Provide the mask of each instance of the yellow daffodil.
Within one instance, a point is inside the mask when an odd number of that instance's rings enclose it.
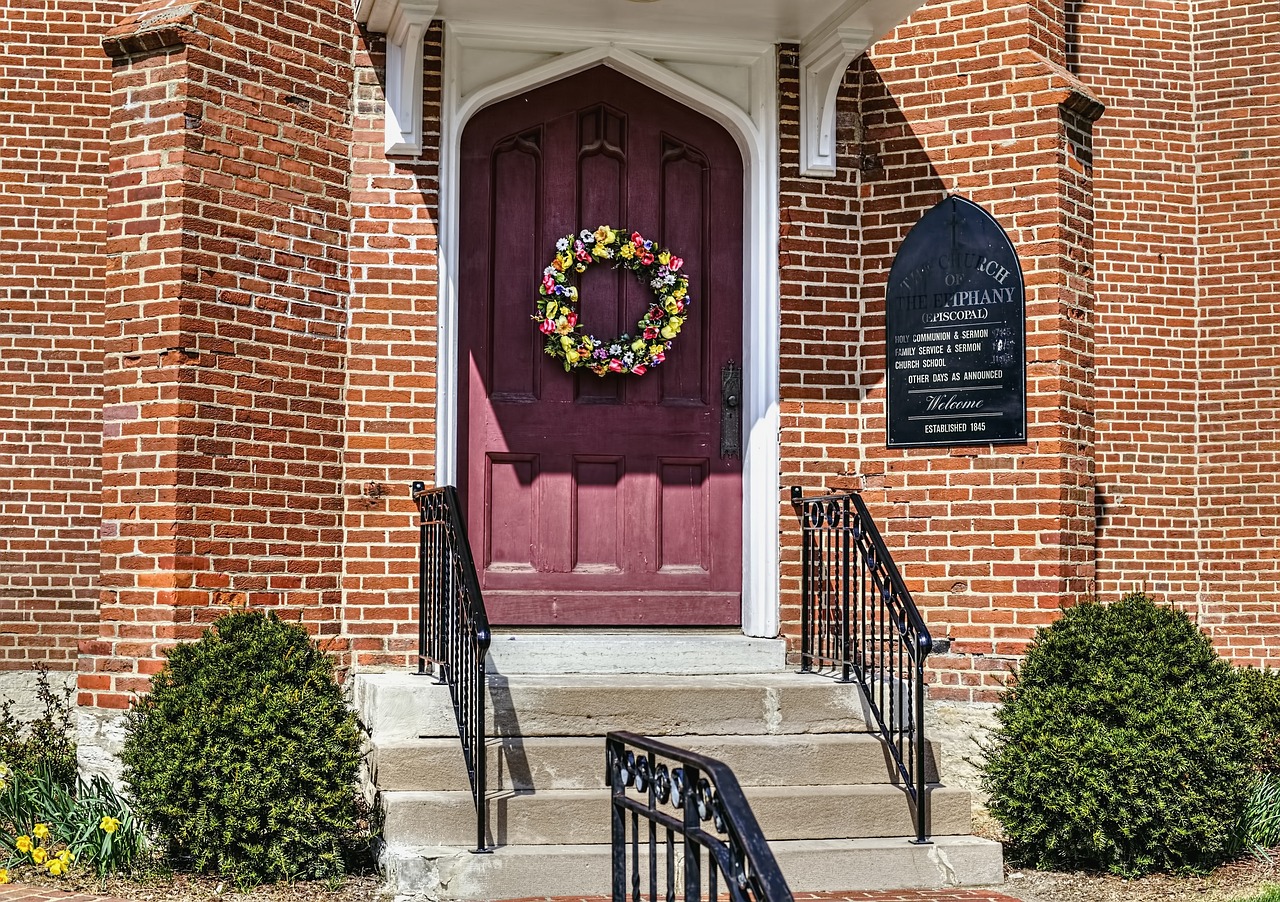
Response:
[[[660,264],[667,265],[671,262],[671,253],[667,250],[663,250],[658,254],[657,259]]]
[[[15,845],[16,848],[19,853],[25,854],[30,852],[33,846],[30,836],[22,835],[17,838]]]
[[[610,257],[611,251],[607,245],[597,242],[592,249],[592,254],[596,257],[602,259],[606,259]]]
[[[565,252],[557,258],[561,265],[561,271],[566,270],[573,266],[573,256],[569,252]]]
[[[116,832],[120,825],[120,819],[110,816],[103,816],[99,825],[100,829],[109,834]]]
[[[58,859],[54,858],[48,862],[47,871],[51,876],[59,876],[65,873],[67,869],[65,863]]]
[[[43,823],[37,823],[34,827],[32,833],[39,840],[45,840],[50,834],[49,827]]]
[[[598,244],[600,243],[611,244],[616,240],[616,231],[605,225],[597,229],[594,235]]]
[[[70,865],[74,860],[74,856],[67,850],[65,849],[57,853],[57,859],[63,863],[63,865]]]
[[[664,303],[665,310],[670,314],[674,314],[678,312],[678,301],[672,297],[668,297]]]
[[[42,847],[36,847],[31,852],[31,856],[36,865],[40,865],[44,863],[48,856],[47,851]]]
[[[7,868],[0,868],[0,885],[9,884],[11,880],[9,872]]]
[[[660,335],[667,340],[671,340],[675,338],[678,333],[679,329],[669,322],[669,323],[660,330]]]

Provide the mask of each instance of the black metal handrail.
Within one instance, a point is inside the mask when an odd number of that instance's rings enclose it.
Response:
[[[437,679],[449,686],[476,810],[476,852],[487,852],[486,755],[485,707],[486,703],[486,658],[491,640],[490,628],[456,490],[452,485],[430,489],[422,482],[413,482],[412,495],[420,513],[419,554],[419,674],[434,673]]]
[[[802,524],[802,551],[801,670],[832,669],[847,683],[855,675],[865,694],[873,718],[912,800],[917,843],[927,843],[926,742],[924,724],[925,661],[933,646],[932,638],[862,498],[856,493],[804,498],[800,487],[791,488],[791,499]]]
[[[718,901],[722,883],[730,902],[791,902],[793,897],[732,770],[721,761],[629,732],[609,732],[606,739],[606,765],[612,801],[612,902],[656,902],[682,897],[686,902]],[[682,861],[683,897],[677,895],[677,860]],[[643,893],[641,870],[648,872],[648,894]],[[644,823],[645,851],[642,855],[641,819]],[[704,871],[701,851],[706,849],[708,866]],[[659,879],[659,871],[665,875],[662,888]]]

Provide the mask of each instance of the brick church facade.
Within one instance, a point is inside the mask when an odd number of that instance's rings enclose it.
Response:
[[[471,208],[459,203],[457,151],[467,116],[515,96],[526,71],[579,78],[603,65],[700,109],[744,147],[743,631],[758,636],[795,634],[799,560],[788,487],[863,492],[935,636],[950,642],[931,658],[931,699],[990,703],[1033,634],[1069,605],[1138,588],[1190,612],[1229,658],[1276,667],[1280,606],[1280,355],[1280,119],[1280,13],[1262,0],[941,0],[827,5],[837,27],[821,35],[743,21],[701,36],[672,0],[599,11],[531,41],[518,23],[468,22],[467,6],[333,0],[17,0],[0,25],[0,670],[19,675],[39,662],[74,676],[85,709],[121,711],[161,665],[163,651],[232,607],[270,608],[305,623],[347,669],[404,668],[416,652],[416,530],[408,483],[457,475],[459,465],[458,234]],[[989,210],[1017,247],[1026,282],[1027,443],[890,451],[885,442],[885,285],[894,256],[912,224],[949,193]],[[528,273],[530,313],[541,262]]]

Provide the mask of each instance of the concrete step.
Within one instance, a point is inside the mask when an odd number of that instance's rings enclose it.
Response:
[[[874,734],[826,734],[801,735],[723,736],[668,736],[663,741],[725,761],[743,786],[897,783],[899,778],[884,745]],[[492,791],[508,790],[587,789],[604,786],[604,741],[599,737],[514,737],[489,740],[487,752],[488,788]],[[458,738],[443,739],[409,739],[374,741],[371,758],[374,778],[381,791],[418,791],[467,790],[469,786]],[[926,778],[930,783],[939,780],[931,743],[926,754]]]
[[[864,700],[856,684],[840,684],[822,676],[785,672],[759,674],[683,676],[631,674],[607,675],[592,674],[491,676],[488,681],[489,699],[486,733],[498,736],[602,736],[610,730],[628,730],[644,735],[768,735],[858,731],[868,720]],[[456,738],[457,730],[447,690],[427,677],[401,673],[359,674],[354,679],[355,702],[366,727],[375,740],[421,737]]]
[[[743,787],[764,835],[771,841],[810,839],[836,839],[915,835],[910,805],[905,791],[887,784],[860,785]],[[535,793],[493,793],[488,801],[491,839],[496,846],[600,843],[609,837],[610,811],[608,790],[548,790]],[[470,792],[381,792],[385,820],[383,834],[389,844],[424,846],[463,846],[474,840],[475,814]],[[967,834],[971,824],[970,793],[936,785],[929,789],[930,831],[943,835]]]
[[[566,896],[610,896],[610,846],[603,845],[516,846],[496,849],[493,854],[475,855],[461,848],[390,846],[383,850],[383,867],[396,891],[396,902],[487,900]],[[969,836],[936,836],[930,845],[916,846],[902,839],[813,840],[772,842],[771,847],[793,892],[816,892],[838,887],[842,890],[928,889],[999,884],[1003,878],[1000,844]]]
[[[509,629],[494,636],[486,664],[490,673],[510,676],[514,674],[637,674],[660,673],[673,675],[732,674],[781,672],[786,669],[786,640],[747,637],[738,630],[668,630],[657,636],[649,630],[581,630],[550,632]]]

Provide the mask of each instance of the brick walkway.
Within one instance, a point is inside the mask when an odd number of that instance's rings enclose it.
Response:
[[[939,890],[930,891],[799,893],[795,895],[796,902],[1019,902],[1012,897],[990,890]],[[72,893],[50,888],[10,885],[0,887],[0,902],[129,902],[117,897]],[[610,902],[606,897],[546,899],[542,897],[530,897],[522,900],[506,900],[506,902]]]

